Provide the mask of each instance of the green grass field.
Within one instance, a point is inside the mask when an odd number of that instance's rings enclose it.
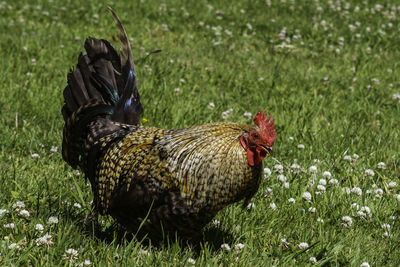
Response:
[[[18,1],[0,1],[0,266],[54,266],[58,265],[97,266],[302,266],[306,265],[359,266],[398,266],[400,262],[400,158],[400,6],[393,0],[381,5],[374,1],[318,1],[270,0],[264,1],[217,1],[211,4],[204,1],[144,1],[60,1],[56,0]],[[265,109],[276,117],[277,135],[273,157],[264,159],[264,166],[270,170],[248,209],[242,209],[240,203],[228,207],[217,215],[216,220],[205,229],[203,243],[188,245],[174,242],[158,246],[132,239],[118,238],[118,231],[108,227],[107,238],[94,234],[84,222],[91,213],[91,189],[84,177],[66,164],[60,155],[63,121],[60,110],[63,104],[62,91],[66,84],[66,74],[76,63],[86,37],[91,36],[111,40],[118,47],[116,26],[105,7],[111,5],[123,22],[129,36],[133,38],[132,47],[139,79],[139,87],[144,107],[145,125],[174,128],[225,120],[243,123],[253,123],[245,117]],[[103,217],[104,228],[112,224],[112,219]],[[145,56],[154,49],[162,49],[161,53]]]

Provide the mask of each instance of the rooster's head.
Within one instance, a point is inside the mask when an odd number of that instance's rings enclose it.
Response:
[[[254,119],[254,123],[259,127],[257,129],[246,132],[240,137],[240,142],[243,147],[247,153],[248,164],[251,166],[255,166],[262,162],[262,161],[267,154],[271,155],[273,150],[272,150],[276,137],[275,127],[274,123],[274,119],[271,120],[271,115],[269,115],[267,119],[265,111],[263,112],[258,112]]]

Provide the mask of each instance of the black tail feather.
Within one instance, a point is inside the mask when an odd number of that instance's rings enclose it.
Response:
[[[141,117],[137,116],[143,112],[142,106],[140,101],[140,97],[138,93],[135,81],[135,77],[132,70],[130,71],[128,77],[124,90],[124,92],[115,107],[114,112],[111,117],[112,120],[129,124],[135,125],[139,124],[139,118]]]
[[[101,86],[97,87],[97,89],[104,95],[108,96],[108,97],[111,102],[110,104],[114,106],[118,101],[119,100],[119,96],[117,92],[115,91],[114,87],[103,78],[98,73],[94,72],[91,78]]]
[[[78,58],[78,63],[75,70],[71,70],[66,78],[68,83],[63,92],[65,102],[62,111],[65,122],[63,137],[63,158],[74,168],[78,166],[85,169],[87,164],[87,156],[95,140],[125,127],[120,128],[116,122],[133,125],[138,125],[140,121],[140,116],[143,111],[137,87],[136,75],[130,48],[125,31],[117,16],[112,12],[113,16],[117,23],[121,36],[121,44],[123,51],[121,57],[108,41],[90,37],[86,39],[84,46],[86,51],[86,55],[80,54]]]

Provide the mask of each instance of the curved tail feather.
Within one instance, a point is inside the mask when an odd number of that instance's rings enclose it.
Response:
[[[134,64],[129,41],[125,30],[120,20],[116,14],[110,7],[106,7],[112,15],[120,32],[120,40],[122,49],[121,54],[121,74],[126,82],[125,86],[122,92],[119,93],[121,97],[120,101],[116,105],[115,110],[111,118],[116,121],[123,122],[130,124],[138,124],[140,114],[142,114],[143,110],[140,100],[140,96],[137,89],[137,81],[136,72]]]
[[[119,55],[113,46],[106,40],[89,37],[85,41],[84,47],[86,51],[85,56],[81,53],[78,58],[78,62],[75,69],[70,71],[67,77],[67,85],[64,90],[64,104],[62,112],[65,123],[63,134],[62,156],[74,168],[79,166],[84,170],[88,168],[89,162],[88,155],[93,154],[93,147],[102,137],[111,135],[115,138],[121,138],[128,130],[139,124],[143,110],[137,88],[137,81],[130,46],[124,29],[116,14],[108,7],[116,21],[121,35],[120,39],[123,52]]]

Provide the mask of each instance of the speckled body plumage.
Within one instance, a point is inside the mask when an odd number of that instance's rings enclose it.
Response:
[[[176,231],[183,234],[196,233],[222,208],[244,198],[248,201],[257,191],[260,181],[262,170],[262,164],[251,168],[247,163],[246,153],[238,141],[241,134],[255,127],[247,125],[242,125],[231,123],[213,123],[183,129],[169,130],[146,127],[138,127],[128,134],[121,140],[111,145],[105,153],[96,170],[95,182],[98,187],[96,202],[97,209],[104,214],[110,214],[122,221],[133,231],[138,227],[149,211],[149,216],[143,226],[145,228],[153,228],[149,231],[161,233],[161,224],[165,232]],[[123,201],[130,198],[129,202]]]
[[[248,136],[254,132],[257,141],[259,127],[232,123],[213,123],[173,130],[140,126],[139,121],[142,108],[136,86],[136,76],[126,35],[117,17],[113,14],[121,33],[125,58],[121,60],[116,50],[106,41],[88,37],[85,43],[86,55],[80,55],[77,68],[68,75],[68,85],[64,91],[65,104],[62,111],[65,121],[63,137],[63,158],[73,167],[82,169],[91,182],[95,208],[103,215],[109,214],[130,231],[135,232],[141,227],[143,232],[152,237],[159,237],[168,233],[176,233],[189,239],[200,233],[201,228],[211,220],[221,209],[230,204],[244,199],[246,204],[255,194],[259,186],[263,168],[261,159],[267,154],[265,145],[258,145]],[[273,130],[273,123],[262,114],[254,120],[262,129]],[[272,147],[275,136],[273,131],[273,141],[266,144]]]

